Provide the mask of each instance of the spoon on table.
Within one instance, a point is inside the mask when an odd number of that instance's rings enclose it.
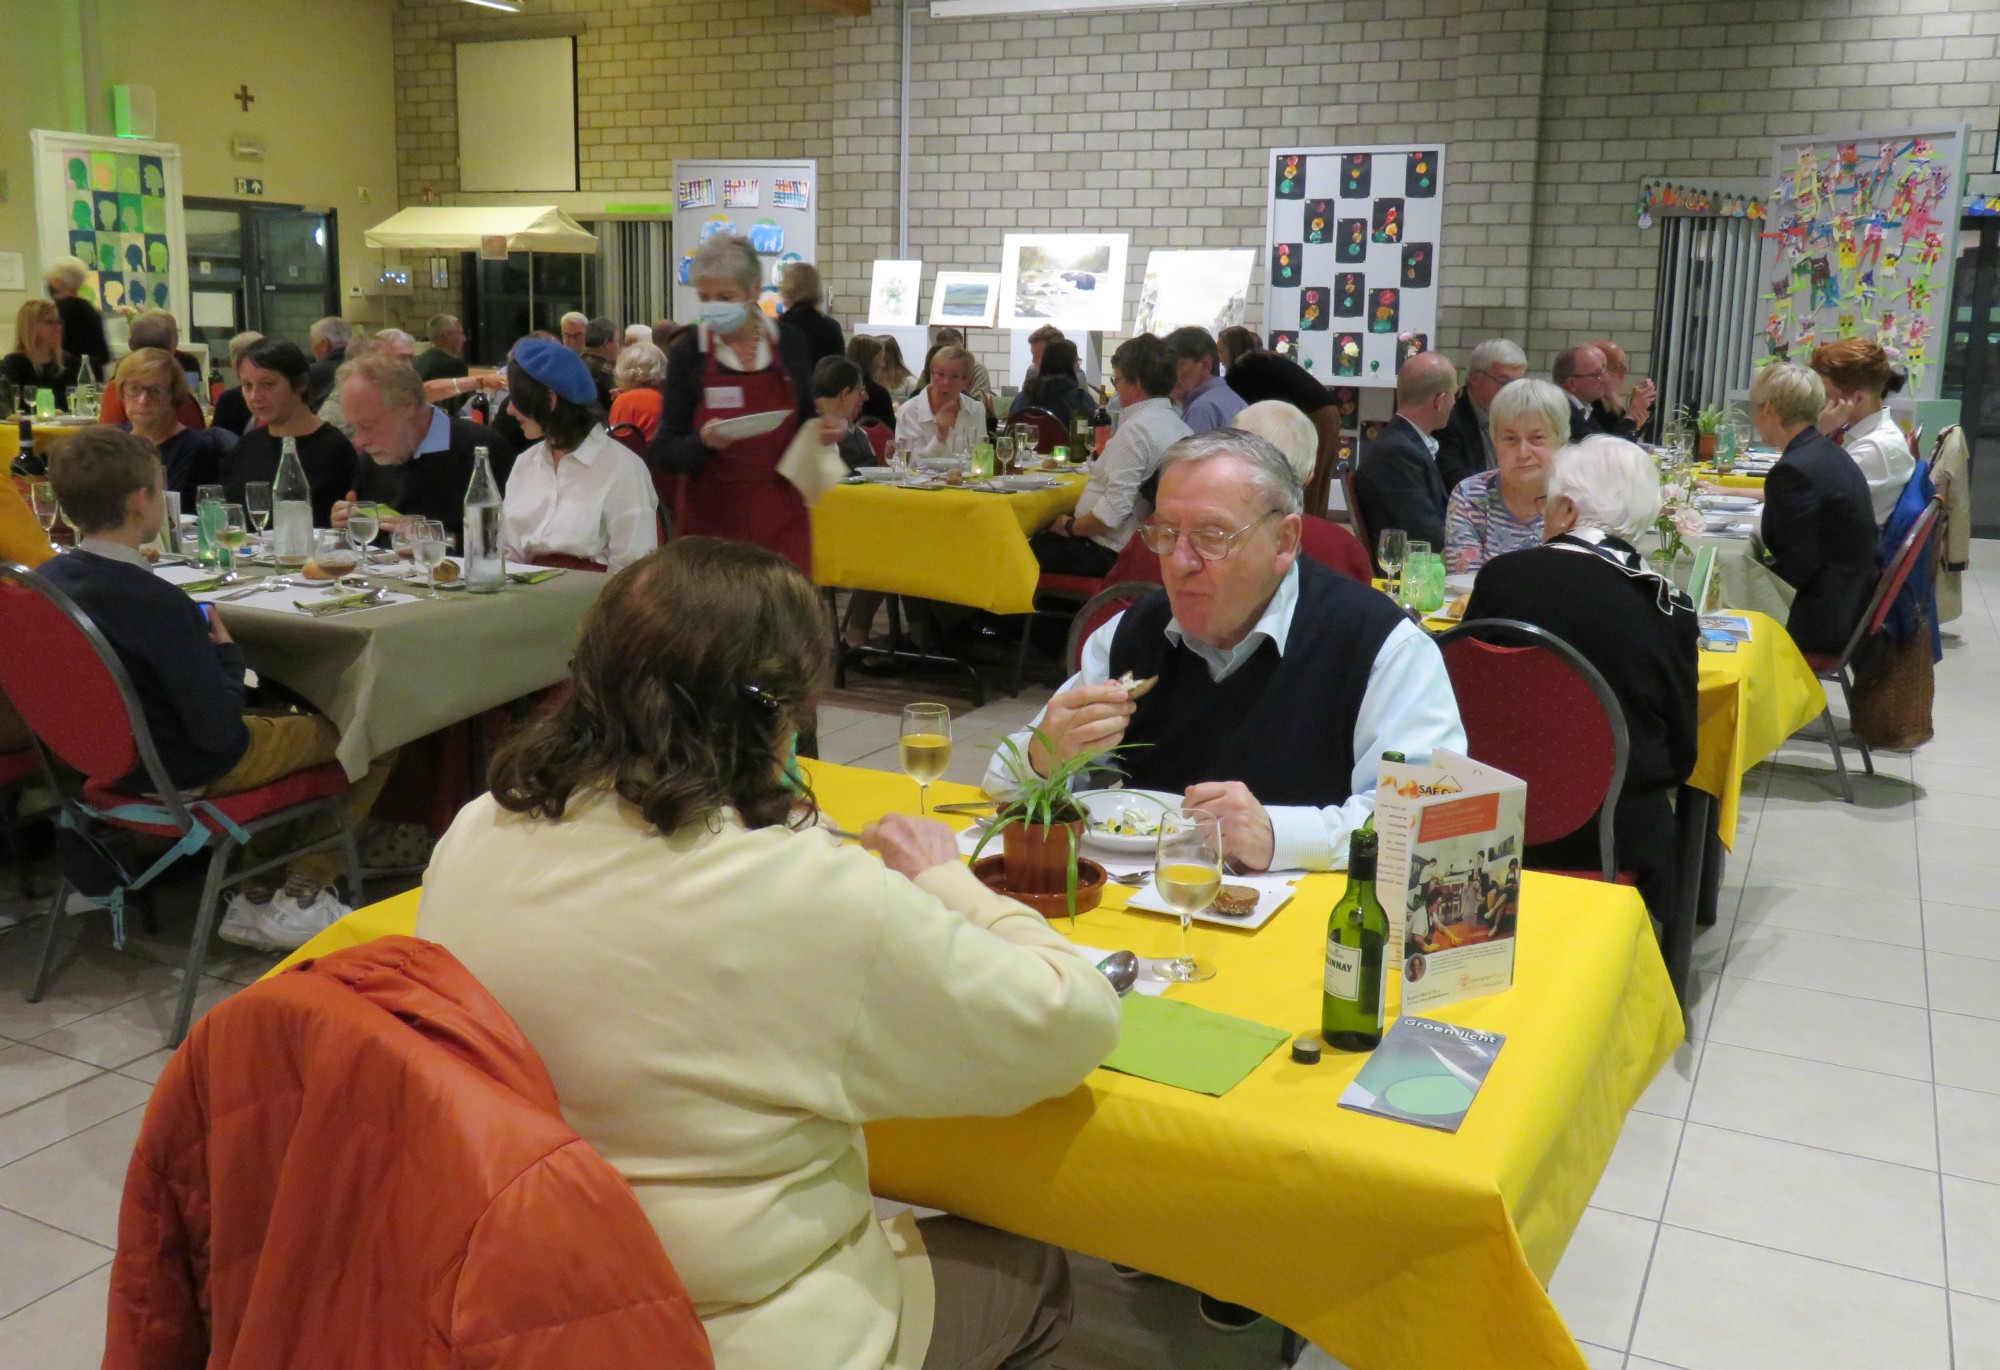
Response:
[[[1136,954],[1129,950],[1120,950],[1111,953],[1097,963],[1097,969],[1102,972],[1120,997],[1124,996],[1131,990],[1137,979],[1139,966]]]

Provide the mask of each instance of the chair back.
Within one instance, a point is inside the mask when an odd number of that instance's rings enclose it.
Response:
[[[1051,453],[1055,446],[1069,444],[1070,438],[1068,427],[1059,416],[1045,409],[1029,406],[1010,409],[1008,427],[1025,424],[1034,428],[1037,433],[1037,451],[1043,455]]]
[[[1112,584],[1091,597],[1077,612],[1071,622],[1065,653],[1065,669],[1072,676],[1079,670],[1083,645],[1091,635],[1118,614],[1160,589],[1160,584],[1141,581],[1126,581]]]
[[[1546,630],[1517,620],[1485,619],[1464,623],[1437,638],[1453,686],[1472,759],[1496,767],[1527,782],[1524,842],[1532,846],[1569,836],[1598,813],[1600,859],[1604,879],[1616,879],[1612,821],[1629,759],[1629,736],[1620,704],[1601,674],[1569,644]]]
[[[1355,481],[1355,463],[1351,460],[1341,460],[1336,463],[1335,470],[1341,485],[1353,533],[1369,556],[1372,571],[1374,542],[1373,531],[1366,526],[1356,494]]]
[[[1915,568],[1919,557],[1930,541],[1943,510],[1943,498],[1934,496],[1915,520],[1882,572],[1867,608],[1836,661],[1827,669],[1835,674],[1850,663],[1864,640],[1880,632],[1896,601],[1897,596]]]
[[[603,573],[609,569],[606,563],[557,552],[545,552],[530,559],[530,564],[540,567]]]
[[[885,460],[892,450],[894,442],[894,429],[877,419],[865,418],[861,422],[862,431],[867,438],[878,462]]]
[[[1159,585],[1164,584],[1160,557],[1150,549],[1136,532],[1127,542],[1117,559],[1104,577],[1107,586],[1117,585],[1123,582],[1141,582]]]
[[[642,429],[629,421],[611,426],[607,431],[609,436],[623,445],[644,460],[650,444]]]
[[[1364,585],[1372,584],[1372,561],[1367,550],[1355,535],[1346,528],[1322,517],[1306,513],[1302,522],[1301,552],[1310,559]]]

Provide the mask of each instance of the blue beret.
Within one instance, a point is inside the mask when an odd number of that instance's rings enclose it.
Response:
[[[583,360],[560,342],[529,337],[514,348],[513,358],[527,374],[562,398],[578,405],[596,404],[598,396],[597,386]]]

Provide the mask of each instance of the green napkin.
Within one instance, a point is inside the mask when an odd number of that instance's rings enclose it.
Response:
[[[1192,1091],[1220,1097],[1250,1074],[1288,1034],[1281,1030],[1179,1001],[1134,993],[1123,999],[1123,1028],[1119,1044],[1102,1065],[1113,1070]]]
[[[508,572],[509,581],[519,584],[538,584],[563,574],[563,568],[546,568],[533,571],[517,572]]]
[[[373,591],[362,591],[352,594],[314,602],[294,601],[294,607],[311,616],[324,616],[363,606],[373,601]]]
[[[204,593],[217,589],[220,585],[220,577],[183,583],[179,588],[190,595]]]

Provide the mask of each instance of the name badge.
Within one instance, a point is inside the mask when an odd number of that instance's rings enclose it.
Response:
[[[745,407],[744,390],[740,387],[723,387],[705,387],[704,406],[712,410],[739,410]]]

